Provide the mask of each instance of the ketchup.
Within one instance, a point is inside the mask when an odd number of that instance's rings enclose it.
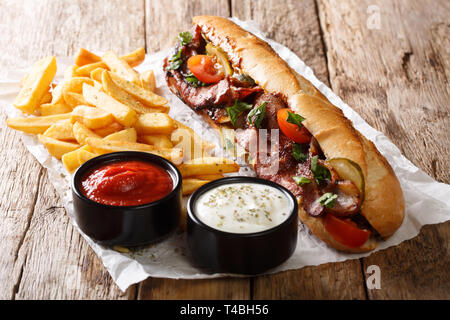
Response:
[[[82,180],[81,185],[81,189],[84,195],[90,199],[96,202],[108,205],[119,206],[135,206],[150,203],[158,200],[169,194],[173,188],[173,181],[171,176],[166,170],[159,166],[148,162],[134,160],[132,161],[119,161],[103,165],[95,168],[86,174]]]

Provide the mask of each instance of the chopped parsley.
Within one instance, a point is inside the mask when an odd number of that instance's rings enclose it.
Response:
[[[184,46],[190,43],[192,39],[192,34],[188,31],[184,31],[186,32],[182,32],[177,36],[180,41],[181,48],[169,59],[170,65],[165,69],[168,70],[175,70],[179,69],[183,62],[183,60],[181,56],[182,55],[183,47]]]
[[[287,111],[288,115],[286,119],[287,122],[290,123],[298,125],[299,129],[300,128],[303,126],[301,122],[305,120],[306,119],[297,114],[293,113],[289,111]]]
[[[316,154],[311,160],[311,169],[314,178],[317,183],[318,184],[327,179],[331,179],[331,175],[329,170],[326,168],[318,164],[318,157]]]
[[[317,200],[323,206],[327,208],[331,208],[334,207],[336,198],[338,197],[337,195],[329,192],[324,194]]]
[[[303,151],[303,147],[301,144],[293,143],[292,150],[292,155],[294,159],[300,162],[303,162],[307,160],[307,153],[306,155]]]
[[[208,84],[202,82],[191,73],[185,77],[185,80],[192,86],[196,88],[200,86],[207,86]]]
[[[302,185],[311,183],[311,180],[309,178],[302,176],[293,176],[292,178],[296,184],[300,186]]]
[[[230,120],[234,127],[235,127],[237,118],[241,112],[252,109],[253,106],[250,104],[245,103],[240,101],[236,99],[234,105],[230,107],[227,108],[227,112],[230,118]]]
[[[182,52],[183,48],[181,48],[169,59],[170,65],[165,69],[168,70],[177,70],[182,64],[183,63],[183,59],[181,57]]]
[[[248,117],[249,124],[252,125],[258,129],[260,128],[263,119],[264,119],[266,112],[266,108],[265,108],[267,103],[265,102],[263,102],[259,107],[255,108],[254,108],[249,112]]]
[[[180,41],[181,46],[188,45],[191,41],[193,36],[192,35],[189,31],[187,31],[179,33],[178,38]]]

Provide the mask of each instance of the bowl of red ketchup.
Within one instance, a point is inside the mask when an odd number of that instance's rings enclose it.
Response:
[[[101,155],[86,162],[74,173],[72,180],[72,191],[75,220],[82,231],[97,242],[104,245],[138,246],[159,241],[170,235],[178,226],[181,210],[181,187],[182,177],[176,166],[170,161],[159,156],[143,152],[125,151]]]

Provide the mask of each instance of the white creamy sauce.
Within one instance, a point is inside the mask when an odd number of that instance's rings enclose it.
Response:
[[[277,189],[270,186],[254,183],[234,183],[225,185],[219,186],[204,193],[196,201],[194,210],[197,217],[204,223],[209,226],[222,231],[234,233],[251,233],[258,232],[273,228],[286,220],[289,216],[291,208],[290,202],[286,195]]]

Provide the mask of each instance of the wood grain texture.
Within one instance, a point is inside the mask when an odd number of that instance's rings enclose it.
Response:
[[[4,114],[0,122],[1,148],[1,158],[6,164],[6,170],[0,171],[2,196],[1,207],[0,241],[6,253],[2,254],[0,296],[10,299],[50,298],[73,299],[113,299],[134,298],[135,286],[131,287],[126,293],[122,293],[113,282],[100,260],[72,226],[44,170],[24,148],[17,133],[6,127]],[[49,55],[64,56],[73,56],[81,46],[94,50],[112,49],[120,53],[145,45],[143,1],[126,3],[119,1],[65,1],[49,0],[45,1],[0,2],[0,11],[9,13],[4,15],[0,30],[3,35],[0,40],[2,49],[1,64],[10,68],[29,67],[38,58]]]
[[[37,197],[38,187],[43,171],[42,167],[25,148],[20,141],[20,137],[21,133],[16,132],[7,128],[5,124],[6,116],[3,110],[0,113],[0,160],[2,164],[2,170],[0,170],[0,240],[2,252],[0,256],[0,299],[12,299],[15,294],[16,288],[20,281],[24,262],[23,257],[18,254],[23,244],[24,238],[30,226],[30,221],[33,214],[34,207]],[[18,182],[18,177],[22,178]]]
[[[198,15],[212,15],[228,17],[230,15],[229,0],[215,0],[217,1],[203,0],[188,1],[182,0],[172,0],[168,1],[160,0],[146,0],[145,4],[146,22],[146,34],[147,52],[153,52],[166,49],[173,47],[177,36],[181,31],[190,30],[192,23],[192,17]]]
[[[44,174],[41,180],[37,201],[34,207],[34,213],[31,220],[29,229],[18,254],[21,261],[23,261],[21,281],[16,289],[14,299],[125,299],[134,298],[135,290],[134,285],[124,293],[119,290],[97,256],[73,226],[46,174]]]
[[[278,1],[274,0],[252,1],[244,1],[236,0],[232,2],[232,15],[242,20],[252,19],[257,21],[262,29],[272,39],[285,45],[301,58],[308,66],[312,68],[317,77],[326,84],[328,84],[328,75],[326,59],[321,37],[321,32],[314,0],[300,1]],[[328,264],[317,267],[306,267],[299,270],[289,271],[273,275],[254,277],[254,288],[253,295],[254,299],[365,299],[364,281],[359,260],[355,260],[332,264]]]
[[[450,137],[448,129],[450,124],[449,109],[450,94],[448,88],[449,56],[449,23],[450,5],[448,1],[408,1],[368,0],[364,1],[348,0],[339,2],[324,0],[319,2],[319,14],[327,50],[328,64],[332,89],[374,127],[383,132],[398,146],[406,157],[437,180],[448,183],[450,159],[449,155]],[[447,245],[450,223],[426,227],[417,238],[390,249],[379,252],[363,260],[364,268],[372,264],[380,266],[382,286],[381,290],[368,290],[369,298],[424,298],[437,299],[449,297],[448,282],[448,269],[449,253]],[[373,21],[368,21],[374,10],[379,10],[379,28],[373,28]]]

